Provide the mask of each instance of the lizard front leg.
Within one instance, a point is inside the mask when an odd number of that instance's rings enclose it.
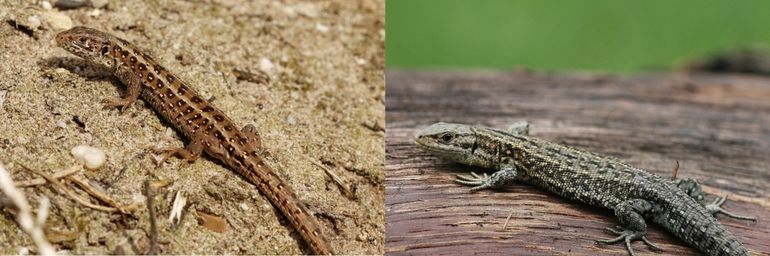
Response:
[[[649,246],[660,251],[660,248],[648,241],[646,237],[646,232],[647,226],[645,221],[643,215],[651,211],[654,206],[649,202],[642,199],[630,199],[618,204],[615,208],[615,214],[622,225],[623,230],[619,230],[611,228],[605,228],[609,231],[619,236],[613,239],[601,240],[597,240],[597,242],[608,244],[618,243],[616,242],[624,241],[627,249],[630,255],[634,256],[635,254],[631,246],[631,242],[637,240],[641,240]]]
[[[677,187],[706,208],[712,215],[716,215],[717,213],[721,213],[736,219],[756,221],[756,218],[748,216],[743,216],[735,214],[722,208],[722,204],[723,205],[727,198],[727,194],[721,197],[717,197],[712,203],[706,205],[705,198],[705,194],[702,190],[701,185],[695,179],[689,178],[685,178],[676,181]]]
[[[121,97],[111,98],[103,100],[105,104],[104,108],[108,109],[111,108],[118,108],[122,112],[126,109],[137,100],[141,93],[142,87],[142,83],[141,78],[135,75],[132,75],[132,71],[130,67],[122,64],[118,64],[116,68],[115,73],[121,82],[127,86],[126,94],[125,97]]]

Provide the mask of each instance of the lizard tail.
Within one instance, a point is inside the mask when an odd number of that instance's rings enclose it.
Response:
[[[656,223],[666,228],[678,237],[707,255],[748,255],[748,253],[739,240],[728,231],[710,214],[699,204],[693,200],[685,200],[671,205],[671,210],[655,219]]]

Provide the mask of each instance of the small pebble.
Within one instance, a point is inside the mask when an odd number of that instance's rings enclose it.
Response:
[[[43,1],[41,4],[43,8],[43,9],[47,10],[51,10],[52,8],[52,6],[50,2],[48,1]]]
[[[79,163],[84,164],[87,169],[95,170],[102,166],[106,163],[106,156],[104,152],[100,149],[84,145],[80,145],[75,147],[70,151],[73,156]]]
[[[50,25],[54,30],[65,30],[69,29],[73,27],[73,23],[69,16],[59,12],[55,11],[51,11],[44,13],[44,18]]]
[[[33,15],[27,18],[28,24],[31,29],[37,29],[39,26],[40,28],[41,22],[39,16],[35,15]]]
[[[8,91],[4,90],[0,90],[0,110],[3,107],[6,97]]]
[[[329,29],[330,28],[324,25],[319,23],[316,24],[316,29],[321,32],[324,33],[328,31]]]
[[[92,7],[97,8],[97,9],[105,7],[108,3],[108,0],[91,0],[91,3]]]
[[[25,144],[29,142],[29,139],[27,137],[23,136],[19,136],[18,138],[17,136],[17,142],[20,144]]]
[[[221,217],[200,212],[198,212],[198,219],[203,227],[212,231],[219,233],[223,233],[226,231],[227,225],[226,221]]]
[[[57,127],[59,127],[65,129],[66,127],[66,122],[65,122],[62,120],[58,120],[56,123]]]
[[[266,72],[270,72],[274,67],[274,65],[269,59],[265,58],[261,58],[259,63],[259,67],[262,71]]]
[[[89,12],[88,13],[89,16],[92,17],[97,17],[101,14],[101,10],[99,9],[95,9]]]

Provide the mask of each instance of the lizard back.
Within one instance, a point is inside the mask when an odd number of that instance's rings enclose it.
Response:
[[[659,176],[631,166],[613,157],[605,156],[590,152],[528,136],[517,135],[485,127],[473,127],[480,144],[498,145],[500,156],[512,156],[523,172],[523,181],[546,189],[564,198],[611,210],[623,201],[631,199],[643,199],[654,202],[655,207],[646,218],[663,227],[681,239],[710,255],[743,255],[748,254],[742,244],[697,202],[669,181]]]

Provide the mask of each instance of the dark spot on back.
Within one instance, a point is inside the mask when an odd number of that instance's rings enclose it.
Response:
[[[195,103],[199,103],[203,101],[202,99],[197,96],[193,96],[191,100]]]
[[[224,117],[221,115],[218,114],[214,116],[214,117],[216,121],[220,121],[220,122],[224,120]]]
[[[233,129],[233,127],[228,125],[229,126],[225,126],[225,130],[228,131],[232,131]]]
[[[173,83],[175,78],[171,75],[170,74],[166,76],[168,77],[166,77],[169,82]]]
[[[179,107],[181,107],[187,104],[186,103],[184,100],[180,99],[177,103],[178,108]]]
[[[180,95],[181,97],[181,95],[185,95],[189,89],[186,85],[182,84],[180,84],[178,91],[178,92]]]
[[[131,56],[130,58],[130,62],[132,62],[132,63],[137,61],[137,58],[135,56]]]
[[[214,111],[214,108],[210,106],[207,106],[203,108],[203,111],[206,112],[210,112]]]
[[[146,70],[146,65],[144,63],[140,63],[138,66],[138,68],[141,72],[142,71]]]
[[[101,49],[101,53],[102,55],[106,55],[109,51],[109,47],[107,46],[103,46]]]

